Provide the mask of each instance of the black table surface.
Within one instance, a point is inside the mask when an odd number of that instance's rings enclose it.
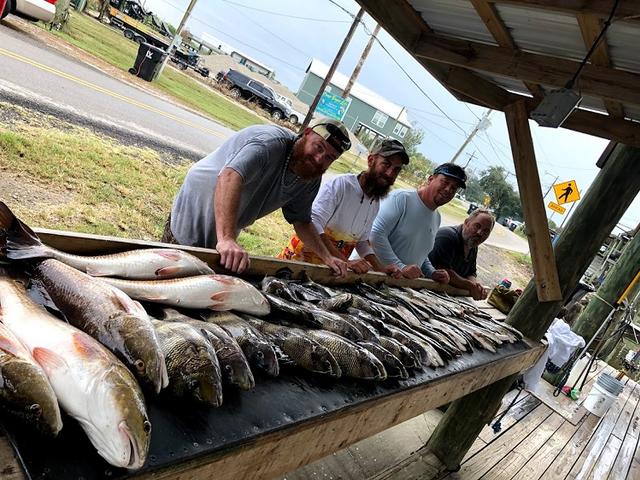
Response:
[[[525,351],[529,348],[524,342],[502,345],[496,353],[480,350],[462,356],[437,369],[414,370],[410,378],[402,381],[392,380],[376,383],[344,379],[332,380],[297,370],[283,369],[280,377],[274,378],[257,375],[255,388],[251,391],[239,391],[226,387],[224,391],[224,404],[219,408],[200,406],[192,403],[148,398],[148,411],[152,427],[151,445],[145,466],[135,472],[110,466],[99,456],[78,424],[71,418],[63,416],[64,427],[57,438],[52,440],[42,439],[8,421],[4,424],[7,434],[29,479],[119,479],[131,477],[139,473],[163,468],[198,457],[236,448],[263,435],[290,428],[370,402],[373,406],[376,400],[410,389],[419,388],[438,378],[454,375],[474,367],[481,366]]]

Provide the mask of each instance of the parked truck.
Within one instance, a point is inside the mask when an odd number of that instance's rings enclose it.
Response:
[[[109,20],[112,25],[122,30],[125,37],[138,43],[148,43],[165,50],[169,48],[173,37],[168,25],[156,16],[144,9],[139,0],[110,0],[108,15]]]

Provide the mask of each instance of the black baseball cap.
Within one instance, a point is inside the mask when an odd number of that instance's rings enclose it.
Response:
[[[323,118],[312,123],[310,127],[314,132],[320,136],[337,150],[340,155],[351,148],[351,143],[348,131],[342,122],[333,119]]]
[[[397,154],[401,155],[404,165],[407,165],[409,162],[409,157],[407,153],[405,148],[401,142],[395,139],[387,138],[374,148],[371,152],[372,155],[380,155],[384,157],[389,157]]]
[[[463,168],[453,163],[447,163],[439,165],[433,172],[433,175],[441,174],[455,179],[458,181],[460,188],[466,188],[466,184],[467,176]]]

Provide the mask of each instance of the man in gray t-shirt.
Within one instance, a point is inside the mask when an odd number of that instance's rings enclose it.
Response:
[[[348,133],[342,123],[324,118],[297,136],[291,131],[275,125],[248,127],[235,134],[209,155],[193,165],[186,175],[185,180],[175,199],[163,241],[174,239],[176,243],[217,249],[220,254],[220,262],[223,267],[240,274],[249,266],[248,253],[236,243],[240,230],[281,207],[285,218],[293,227],[306,244],[312,244],[322,252],[321,258],[336,274],[345,275],[346,263],[330,254],[311,224],[311,207],[320,185],[320,178],[333,161],[350,147]]]

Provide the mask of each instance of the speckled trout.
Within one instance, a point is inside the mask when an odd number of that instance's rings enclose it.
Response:
[[[3,313],[3,322],[27,348],[46,374],[62,408],[79,423],[100,455],[112,465],[132,469],[140,468],[144,464],[149,446],[151,426],[147,416],[143,395],[131,372],[98,342],[88,335],[65,322],[58,319],[33,302],[28,296],[23,284],[4,275],[0,275],[0,301]]]

